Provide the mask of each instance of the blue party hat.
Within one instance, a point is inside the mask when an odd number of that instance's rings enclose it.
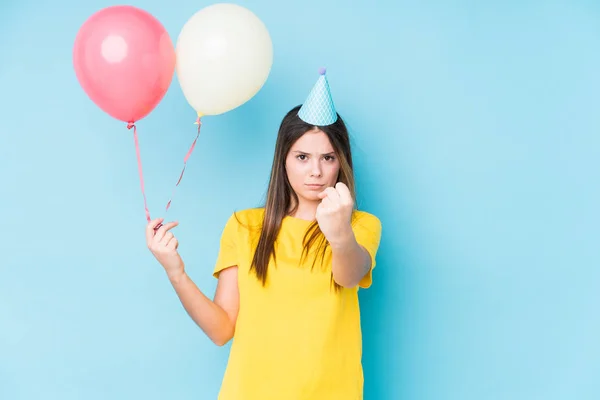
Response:
[[[328,82],[325,75],[326,71],[324,67],[319,70],[320,76],[308,96],[298,113],[299,118],[308,123],[317,126],[325,126],[330,125],[337,121],[337,113],[332,99]]]

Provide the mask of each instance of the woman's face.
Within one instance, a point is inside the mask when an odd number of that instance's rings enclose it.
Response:
[[[340,168],[340,163],[326,134],[320,130],[316,128],[307,132],[296,141],[292,146],[286,158],[286,170],[288,179],[300,202],[321,202],[318,194],[328,187],[334,187],[337,182]]]

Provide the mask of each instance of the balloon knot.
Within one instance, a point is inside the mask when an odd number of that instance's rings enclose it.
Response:
[[[201,119],[202,118],[198,117],[195,123],[196,125],[200,125],[201,123]]]
[[[134,123],[131,122],[127,124],[127,129],[133,129],[131,128],[135,127]]]

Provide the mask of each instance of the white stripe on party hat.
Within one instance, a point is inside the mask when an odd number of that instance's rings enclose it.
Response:
[[[320,75],[318,79],[298,113],[299,118],[308,123],[317,126],[325,126],[330,125],[337,121],[337,113],[332,99],[328,82],[325,74],[326,72],[325,68],[320,68],[319,73]]]

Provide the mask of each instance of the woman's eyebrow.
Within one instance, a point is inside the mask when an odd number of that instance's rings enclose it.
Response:
[[[293,153],[298,153],[308,155],[310,155],[310,153],[299,150],[294,150]],[[320,154],[323,155],[335,155],[335,153],[333,150],[332,152]]]

